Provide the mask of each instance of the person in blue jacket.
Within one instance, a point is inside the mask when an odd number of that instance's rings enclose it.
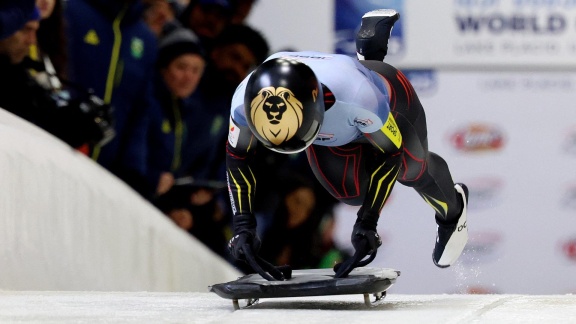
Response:
[[[186,101],[196,89],[204,72],[205,64],[205,54],[196,35],[186,28],[178,28],[160,39],[157,63],[158,73],[154,81],[154,94],[155,104],[148,119],[149,125],[146,148],[146,169],[143,173],[156,191],[155,195],[161,195],[167,192],[176,179],[189,175],[190,165],[207,154],[211,150],[208,129],[206,121],[208,117],[201,108]]]
[[[96,146],[89,148],[92,158],[130,184],[136,177],[128,171],[121,154],[126,148],[129,134],[139,134],[130,129],[143,126],[136,122],[146,110],[151,101],[151,82],[156,58],[157,44],[155,36],[145,24],[142,18],[145,7],[140,0],[70,0],[66,2],[65,14],[69,39],[69,73],[71,81],[87,89],[91,89],[108,104],[112,105],[116,137],[104,146]]]

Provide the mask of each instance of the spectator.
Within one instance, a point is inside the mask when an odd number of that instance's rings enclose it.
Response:
[[[30,57],[39,63],[38,68],[41,71],[35,74],[36,79],[46,88],[51,90],[58,91],[63,88],[60,80],[67,80],[66,70],[67,62],[67,50],[62,2],[59,0],[36,0],[39,10],[41,19],[39,28],[37,34],[37,43],[32,45],[30,49]]]
[[[153,202],[179,226],[193,235],[219,255],[224,255],[227,238],[223,235],[226,222],[215,198],[216,191],[225,187],[224,185],[207,181],[198,182],[197,179],[206,177],[195,171],[195,165],[209,164],[209,154],[212,150],[209,131],[205,121],[208,117],[202,109],[185,100],[195,91],[205,68],[204,53],[196,36],[188,29],[180,28],[165,36],[160,42],[157,65],[160,73],[155,92],[160,108],[156,110],[161,114],[151,115],[150,119],[148,169],[146,173],[152,182],[157,181],[156,194],[161,196]],[[184,183],[174,187],[175,179],[182,179],[190,175],[194,177],[192,183]]]
[[[234,8],[231,0],[191,0],[180,16],[180,21],[183,26],[192,30],[200,39],[204,48],[208,50],[212,47],[214,41],[224,30],[230,23],[231,16]]]
[[[36,32],[39,27],[40,13],[36,10],[30,14],[28,22],[19,30],[0,41],[0,90],[0,107],[5,109],[41,127],[74,147],[78,147],[88,142],[96,143],[105,138],[109,123],[109,117],[97,98],[91,97],[74,100],[57,100],[51,91],[48,91],[36,82],[30,75],[28,70],[32,67],[31,60],[27,57],[31,45],[36,43]],[[100,118],[98,123],[96,117]]]
[[[0,4],[0,39],[3,39],[12,35],[23,27],[28,22],[30,17],[35,10],[35,0],[3,0]]]
[[[234,10],[232,15],[231,22],[233,24],[244,24],[246,20],[253,8],[253,7],[257,0],[234,0]]]
[[[174,10],[174,6],[169,1],[165,0],[143,0],[146,5],[146,9],[143,16],[145,22],[151,30],[158,38],[166,34],[166,27],[176,21],[175,20],[176,14]]]
[[[351,256],[337,246],[334,239],[336,222],[333,214],[325,214],[319,226],[319,235],[317,256],[319,257],[316,264],[315,268],[333,268],[335,264],[342,262]]]
[[[213,180],[224,180],[225,143],[228,131],[227,125],[230,112],[230,104],[234,91],[244,77],[246,77],[255,66],[263,61],[268,53],[269,48],[266,40],[254,29],[245,25],[231,25],[214,41],[214,46],[208,55],[208,64],[198,90],[193,96],[193,100],[204,109],[210,116],[208,120],[210,126],[211,138],[213,139],[212,146],[215,150],[211,164],[203,167],[211,169],[208,173]]]
[[[145,7],[141,0],[69,0],[65,7],[65,17],[68,25],[69,45],[69,72],[72,80],[85,88],[91,89],[107,103],[112,105],[114,114],[116,138],[104,146],[95,146],[91,148],[90,153],[93,159],[131,185],[137,188],[139,177],[130,172],[131,167],[126,165],[120,153],[127,149],[128,135],[141,136],[135,129],[142,128],[141,115],[146,113],[151,102],[151,82],[156,57],[157,45],[155,36],[145,24],[142,18]],[[134,161],[134,163],[145,163],[142,161]]]
[[[195,237],[214,252],[219,255],[226,258],[228,255],[226,247],[229,238],[227,234],[230,230],[229,225],[229,220],[224,213],[219,201],[215,199],[215,196],[226,188],[225,183],[212,181],[193,181],[187,184],[178,184],[172,187],[169,193],[161,197],[157,205],[162,210],[180,227]]]
[[[306,178],[293,174],[282,181],[282,187],[279,192],[280,202],[276,209],[271,227],[263,234],[261,256],[276,265],[290,265],[296,269],[315,268],[321,259],[318,253],[320,249],[319,238],[319,226],[322,214],[317,213],[316,204],[316,197],[313,183]]]
[[[189,147],[197,130],[203,128],[204,119],[202,111],[185,101],[196,89],[204,72],[205,64],[204,53],[196,36],[189,30],[180,28],[167,35],[160,41],[157,64],[159,74],[156,78],[154,90],[154,95],[157,103],[149,114],[149,122],[148,141],[144,149],[148,151],[146,158],[147,166],[143,173],[155,190],[155,195],[161,195],[167,192],[171,188],[175,177],[182,177],[186,175],[187,167],[195,155],[202,155],[201,147]]]

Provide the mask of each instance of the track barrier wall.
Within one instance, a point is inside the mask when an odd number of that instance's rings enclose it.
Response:
[[[183,291],[206,292],[211,284],[237,278],[240,274],[225,261],[178,227],[130,188],[96,163],[40,129],[0,108],[0,290],[125,291]]]

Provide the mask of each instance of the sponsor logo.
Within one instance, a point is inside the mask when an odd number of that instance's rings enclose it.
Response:
[[[576,238],[571,238],[561,243],[561,248],[564,255],[569,261],[576,262]]]
[[[373,124],[373,121],[370,119],[364,119],[356,118],[354,121],[354,123],[360,127],[365,127],[369,126]]]
[[[240,130],[238,126],[234,123],[234,122],[231,117],[230,120],[229,125],[228,140],[229,144],[233,147],[236,148],[236,147],[238,143],[238,139],[240,134]]]
[[[307,59],[327,60],[329,60],[333,58],[333,56],[319,55],[309,55],[293,54],[290,54],[290,55],[283,58],[291,59],[295,59],[299,61]]]
[[[304,107],[302,103],[294,94],[291,90],[283,87],[263,87],[252,100],[250,106],[250,117],[258,134],[267,141],[277,146],[289,141],[295,135],[302,125]]]
[[[142,39],[135,37],[131,40],[130,48],[131,50],[131,54],[134,58],[138,59],[142,58],[142,57],[144,53],[144,43]]]
[[[228,190],[229,195],[229,199],[231,203],[231,207],[233,215],[234,214],[236,214],[237,210],[234,199],[233,194],[231,188],[229,176],[227,171],[226,173],[226,179]]]
[[[315,141],[325,143],[331,142],[335,141],[334,134],[331,134],[319,133],[316,138]]]
[[[389,113],[388,117],[385,123],[382,128],[381,128],[383,132],[397,148],[401,148],[400,147],[402,143],[402,136],[396,123],[391,113]]]
[[[504,135],[500,128],[493,125],[475,123],[458,129],[449,136],[449,141],[456,150],[466,152],[493,151],[501,150],[504,144]]]
[[[499,257],[503,240],[503,236],[500,232],[492,231],[483,231],[481,232],[471,232],[469,235],[469,239],[467,244],[460,259],[461,259],[463,264],[469,265],[481,263],[485,263],[497,260]]]
[[[491,176],[472,179],[466,182],[469,189],[469,195],[470,195],[468,207],[469,210],[480,210],[488,208],[493,208],[500,204],[502,200],[502,191],[504,186],[504,182],[502,179]]]
[[[98,36],[95,30],[91,29],[85,34],[84,38],[84,42],[91,45],[95,46],[99,45],[100,41]]]
[[[498,75],[500,76],[491,76],[480,80],[479,86],[483,91],[500,92],[520,91],[541,92],[546,92],[555,91],[572,93],[576,91],[576,79],[572,79],[571,77],[562,75],[556,76],[548,76],[544,77],[540,75],[538,76],[510,76]]]
[[[403,70],[403,72],[410,81],[416,92],[419,96],[430,96],[434,94],[437,90],[438,83],[437,79],[437,75],[435,71],[431,70]]]
[[[573,1],[552,1],[530,0],[517,0],[506,3],[499,0],[455,0],[455,7],[458,11],[454,18],[459,31],[463,33],[487,33],[497,36],[504,34],[521,34],[546,35],[561,34],[567,30],[569,20],[565,14],[567,11],[575,8]]]
[[[571,0],[514,0],[510,1],[492,0],[454,0],[452,25],[456,34],[460,36],[453,43],[454,54],[460,57],[480,57],[484,58],[489,55],[498,61],[503,60],[514,63],[529,64],[530,59],[540,60],[542,64],[547,64],[546,57],[555,56],[574,57],[576,45],[572,40],[574,36],[574,21],[573,17],[576,10],[575,2]]]
[[[525,14],[514,12],[516,13],[494,13],[485,15],[481,14],[463,15],[456,15],[455,19],[460,33],[488,33],[494,35],[500,35],[505,32],[523,34],[529,33],[534,34],[542,34],[546,35],[563,33],[568,28],[567,19],[564,15],[560,14],[551,13],[547,15],[541,15]]]

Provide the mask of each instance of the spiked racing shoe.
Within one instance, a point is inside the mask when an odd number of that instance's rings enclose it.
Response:
[[[356,43],[357,55],[359,60],[372,60],[383,61],[387,53],[388,47],[388,41],[395,22],[399,19],[400,15],[396,10],[390,9],[379,9],[368,12],[363,15],[360,28],[356,36]]]
[[[461,254],[468,240],[467,220],[468,188],[463,184],[457,183],[455,186],[456,193],[461,196],[463,201],[463,205],[462,212],[456,224],[446,225],[438,224],[436,241],[433,253],[433,260],[435,265],[441,268],[446,268],[453,264]]]

